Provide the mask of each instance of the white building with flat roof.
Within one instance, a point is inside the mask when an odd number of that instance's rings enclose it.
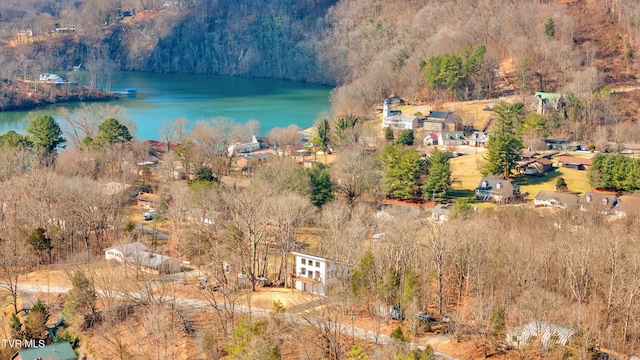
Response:
[[[339,261],[313,255],[296,252],[291,252],[295,257],[295,271],[293,275],[293,282],[296,289],[320,295],[326,295],[329,287],[334,284],[338,283],[347,279],[349,275],[350,265]]]

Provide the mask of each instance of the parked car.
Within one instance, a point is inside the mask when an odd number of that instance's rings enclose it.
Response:
[[[147,221],[152,220],[153,220],[155,214],[155,210],[149,210],[142,215],[142,219]]]

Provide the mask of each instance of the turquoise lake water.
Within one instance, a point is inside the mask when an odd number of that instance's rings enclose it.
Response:
[[[313,126],[317,118],[326,115],[330,109],[329,96],[331,88],[326,86],[281,80],[219,76],[174,74],[136,73],[117,73],[112,79],[110,89],[114,91],[122,91],[126,88],[137,88],[137,97],[99,104],[103,106],[117,104],[126,109],[130,119],[136,123],[137,128],[136,137],[140,139],[159,139],[158,130],[164,120],[171,120],[181,117],[187,118],[192,126],[196,121],[222,117],[233,119],[235,123],[243,123],[249,120],[258,120],[261,126],[259,132],[263,135],[274,127],[285,127],[293,123],[303,129]],[[0,133],[12,130],[23,132],[29,120],[40,113],[46,113],[56,117],[58,105],[33,111],[0,112]],[[63,106],[73,109],[80,104],[68,104]]]

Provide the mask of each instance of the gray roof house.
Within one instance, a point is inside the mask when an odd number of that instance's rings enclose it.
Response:
[[[447,146],[457,146],[464,145],[467,141],[462,131],[441,131],[438,136],[438,145]]]
[[[611,194],[607,194],[591,192],[586,192],[585,194],[579,203],[579,209],[583,211],[594,211],[601,214],[608,215],[617,215],[618,209],[619,204],[620,206],[620,201],[617,196]]]
[[[59,343],[55,343],[40,347],[34,347],[21,350],[15,353],[11,358],[11,360],[44,360],[42,359],[51,360],[76,360],[78,358],[69,342],[63,342]]]
[[[579,197],[577,195],[569,193],[564,193],[546,190],[542,190],[534,197],[534,205],[537,207],[546,207],[565,208],[569,209],[577,207],[579,201]]]
[[[453,203],[448,203],[446,204],[437,204],[431,211],[432,216],[432,220],[436,223],[440,224],[441,223],[448,220],[449,216],[450,213],[454,206]]]
[[[533,321],[520,327],[515,328],[507,333],[506,340],[511,346],[518,347],[524,347],[530,340],[537,339],[541,342],[542,346],[546,349],[550,348],[553,345],[560,345],[565,346],[569,344],[572,337],[577,331],[566,327],[538,320]]]
[[[121,263],[132,266],[146,272],[159,274],[163,273],[167,274],[179,272],[181,269],[181,260],[167,256],[146,251],[147,247],[143,244],[139,242],[135,242],[105,249],[105,260],[114,260]]]
[[[459,115],[448,112],[435,111],[431,111],[429,115],[420,119],[420,123],[422,128],[426,131],[454,131],[462,129],[462,121]]]
[[[391,110],[391,99],[385,99],[383,104],[382,123],[382,128],[386,128],[389,127],[397,129],[408,129],[415,130],[420,122],[425,118],[424,116],[410,115],[403,115],[401,110]]]
[[[488,142],[491,135],[491,133],[478,131],[474,131],[468,139],[469,145],[472,146],[478,147],[482,147],[486,146]]]
[[[483,177],[476,189],[476,199],[483,201],[492,201],[500,203],[510,203],[520,198],[520,186],[512,183],[508,180]]]

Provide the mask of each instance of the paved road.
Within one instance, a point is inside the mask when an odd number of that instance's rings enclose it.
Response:
[[[146,234],[153,237],[155,232],[155,238],[159,240],[165,240],[165,241],[169,239],[168,235],[164,233],[157,230],[154,230],[152,227],[141,224],[137,224],[136,227],[137,229],[142,231]]]
[[[334,324],[338,327],[338,331],[345,335],[368,341],[374,343],[385,345],[390,344],[392,340],[388,335],[380,334],[373,331],[345,324]],[[29,284],[18,284],[19,291],[25,293],[45,292],[56,293],[67,293],[72,289],[67,287],[45,286]],[[175,304],[186,307],[190,309],[199,309],[210,308],[213,306],[209,301],[185,297],[175,297]],[[233,311],[244,314],[248,314],[265,317],[270,315],[270,310],[259,308],[254,308],[236,304]],[[298,314],[292,313],[286,313],[285,317],[290,321],[296,324],[317,326],[319,323],[311,317],[307,318]],[[146,297],[140,293],[113,293],[110,295],[122,298],[134,300],[142,300]],[[447,360],[456,360],[458,359],[442,353],[435,352],[436,358]],[[410,347],[425,350],[424,346],[413,343],[409,343]],[[96,290],[99,294],[103,295],[102,290]]]

